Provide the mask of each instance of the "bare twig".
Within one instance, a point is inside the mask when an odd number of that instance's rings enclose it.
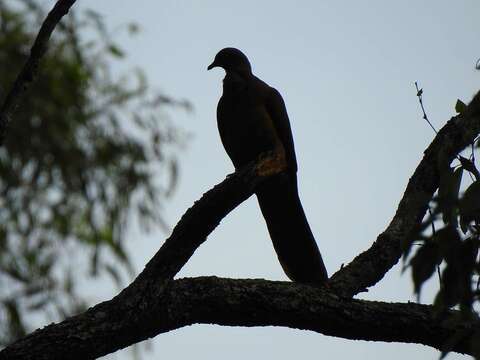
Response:
[[[434,126],[433,125],[428,118],[428,117],[425,110],[423,102],[423,89],[420,89],[417,82],[414,83],[417,91],[417,95],[423,114],[423,118],[430,126],[436,134],[438,133]]]
[[[52,10],[50,11],[42,25],[31,49],[30,55],[16,79],[10,91],[4,100],[0,110],[0,146],[3,145],[7,129],[14,113],[18,107],[24,94],[37,75],[39,61],[45,53],[48,47],[48,42],[54,29],[61,19],[69,10],[76,0],[58,0]]]

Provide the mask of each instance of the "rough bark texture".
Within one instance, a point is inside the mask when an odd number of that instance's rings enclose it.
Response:
[[[480,323],[466,323],[456,320],[458,314],[453,311],[442,314],[435,313],[431,306],[408,303],[386,303],[344,298],[324,289],[286,282],[274,282],[263,280],[240,280],[206,277],[175,280],[163,291],[160,287],[152,290],[147,304],[139,293],[135,297],[122,295],[110,301],[97,305],[83,314],[71,318],[59,324],[48,326],[31,334],[0,353],[0,359],[59,359],[92,359],[156,335],[193,324],[213,324],[233,326],[281,326],[315,331],[327,335],[350,339],[391,342],[419,343],[443,350],[445,345],[458,334],[462,334],[461,341],[453,344],[449,350],[468,354],[470,338]]]
[[[70,8],[72,7],[76,0],[58,0],[53,8],[47,16],[41,27],[30,52],[30,55],[7,96],[4,101],[0,110],[0,146],[2,146],[5,138],[6,132],[12,116],[20,103],[22,96],[36,77],[39,62],[47,50],[49,40],[53,31],[63,16],[67,14]]]
[[[176,280],[170,287],[162,309],[168,309],[168,321],[174,326],[198,323],[234,326],[281,326],[315,331],[327,335],[350,339],[376,341],[414,343],[420,343],[442,350],[442,346],[459,331],[466,335],[453,349],[458,352],[469,353],[469,336],[480,323],[463,323],[455,320],[457,312],[438,314],[429,306],[412,303],[386,303],[344,298],[324,289],[285,282],[273,282],[262,280],[239,280],[208,277]]]

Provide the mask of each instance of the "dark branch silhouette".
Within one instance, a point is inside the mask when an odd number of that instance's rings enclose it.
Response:
[[[48,42],[54,29],[62,18],[74,4],[76,0],[58,0],[52,10],[50,11],[42,25],[31,49],[30,55],[16,79],[10,91],[4,100],[0,110],[0,146],[2,146],[5,138],[7,129],[13,115],[19,105],[23,95],[34,80],[37,74],[38,66],[41,59],[47,50],[48,46]]]

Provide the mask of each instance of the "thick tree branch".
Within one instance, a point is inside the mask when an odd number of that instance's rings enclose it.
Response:
[[[326,335],[358,340],[413,343],[423,344],[442,350],[444,345],[460,332],[463,336],[462,341],[454,345],[451,350],[462,353],[469,353],[470,336],[479,326],[480,322],[465,323],[456,320],[459,314],[454,310],[440,315],[431,306],[412,303],[386,303],[344,298],[326,290],[298,284],[260,280],[239,280],[204,277],[178,280],[172,283],[162,308],[166,315],[167,326],[189,325],[197,323],[236,326],[280,326],[315,331]]]
[[[468,354],[470,337],[479,326],[478,322],[468,323],[456,321],[457,313],[453,311],[440,315],[430,306],[411,303],[385,303],[343,298],[329,291],[304,285],[262,280],[238,280],[209,277],[176,280],[171,282],[166,291],[156,288],[146,302],[139,302],[132,293],[128,296],[122,295],[110,301],[96,306],[85,313],[69,319],[60,324],[47,326],[12,345],[0,353],[0,359],[83,359],[92,359],[168,331],[197,323],[236,326],[281,326],[315,331],[327,335],[352,339],[393,342],[419,343],[443,350],[443,346],[458,334],[462,334],[462,341],[455,343],[449,350]]]
[[[480,93],[478,93],[470,103],[465,112],[450,119],[444,127],[440,130],[431,144],[424,152],[424,156],[408,183],[395,215],[385,231],[379,235],[377,239],[369,249],[356,257],[351,263],[344,267],[332,276],[331,283],[332,288],[343,295],[349,297],[353,296],[380,281],[388,270],[396,264],[402,255],[401,244],[411,233],[414,228],[422,219],[427,209],[428,204],[438,187],[439,181],[439,169],[450,165],[455,156],[466,147],[471,144],[480,131]]]
[[[0,146],[2,146],[5,138],[6,132],[12,116],[20,103],[23,95],[35,78],[37,73],[39,62],[47,50],[48,46],[48,42],[54,29],[61,19],[67,13],[76,0],[58,0],[53,8],[47,16],[42,25],[31,49],[30,55],[16,79],[10,91],[5,98],[0,111]]]

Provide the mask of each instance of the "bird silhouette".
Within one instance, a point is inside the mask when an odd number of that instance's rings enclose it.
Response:
[[[208,66],[208,70],[217,67],[223,68],[226,73],[223,83],[223,93],[217,106],[217,123],[222,143],[236,170],[268,153],[280,154],[286,161],[287,168],[283,173],[270,177],[257,188],[255,192],[272,241],[280,263],[287,276],[292,280],[297,282],[321,285],[327,282],[328,276],[322,258],[307,220],[299,197],[297,183],[297,164],[291,128],[286,108],[282,97],[278,91],[253,75],[249,60],[240,50],[233,48],[223,48],[215,57],[213,62]]]

